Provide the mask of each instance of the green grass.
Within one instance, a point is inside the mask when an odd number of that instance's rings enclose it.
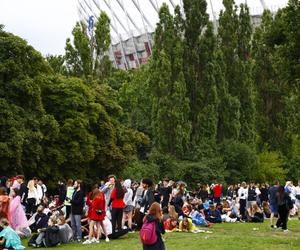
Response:
[[[171,250],[185,250],[212,249],[216,250],[220,249],[225,250],[231,250],[235,249],[239,250],[244,249],[249,249],[253,250],[257,249],[262,250],[293,250],[291,249],[300,250],[300,221],[294,219],[288,223],[290,232],[285,233],[280,230],[270,229],[268,221],[262,224],[239,223],[229,224],[231,223],[215,225],[211,228],[209,230],[213,232],[212,234],[200,233],[196,234],[179,232],[167,233],[163,236],[165,240],[166,249]],[[84,245],[76,243],[58,246],[56,249],[78,250],[94,250],[92,249],[110,250],[114,249],[119,250],[132,250],[143,249],[137,233],[125,235],[122,239],[114,240],[108,243],[102,241],[98,244]],[[258,230],[253,230],[253,228],[258,228]]]

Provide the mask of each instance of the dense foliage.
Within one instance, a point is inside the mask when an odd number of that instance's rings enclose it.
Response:
[[[114,172],[119,176],[139,179],[147,175],[155,180],[166,176],[182,180],[193,184],[218,180],[232,183],[244,180],[260,182],[300,178],[300,95],[299,91],[300,77],[300,0],[290,0],[288,6],[275,14],[265,11],[260,26],[253,27],[247,5],[236,6],[233,0],[223,0],[225,8],[221,13],[217,32],[206,13],[207,0],[183,0],[184,14],[178,6],[172,15],[167,5],[161,7],[155,34],[155,44],[150,63],[137,70],[127,72],[113,69],[107,55],[110,43],[109,18],[102,12],[96,22],[94,34],[88,34],[84,24],[77,23],[73,31],[73,39],[67,39],[64,56],[48,56],[44,58],[23,40],[7,32],[0,25],[0,170],[8,175],[23,173],[29,176],[37,175],[53,182],[61,178],[80,177],[90,182]]]

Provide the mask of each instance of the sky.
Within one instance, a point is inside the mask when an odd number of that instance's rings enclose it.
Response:
[[[0,0],[0,24],[5,24],[5,30],[13,33],[21,37],[44,55],[51,54],[64,54],[65,40],[71,36],[72,29],[79,18],[77,8],[78,4],[78,0]],[[148,0],[139,0],[140,5],[146,15],[155,26],[157,20]],[[133,13],[135,9],[130,0],[120,0],[128,7],[128,12],[132,12],[132,15],[135,20],[139,19],[137,12]],[[259,12],[261,8],[260,0],[246,0],[254,12]],[[284,6],[288,0],[264,0],[270,7],[275,6]],[[115,0],[107,0],[112,3],[115,10],[120,19],[124,20],[126,18],[122,14],[118,5]],[[222,7],[222,0],[211,0],[214,6],[214,12],[218,12]],[[105,5],[102,0],[96,0],[100,5],[101,8],[105,9]],[[86,2],[91,3],[97,14],[97,9],[91,0],[85,0]],[[131,24],[125,23],[130,29],[134,29]],[[241,0],[236,0],[237,3],[246,2]],[[177,4],[181,0],[172,0]],[[165,0],[153,0],[160,2]],[[209,7],[208,12],[212,11]],[[142,26],[141,22],[137,25]]]

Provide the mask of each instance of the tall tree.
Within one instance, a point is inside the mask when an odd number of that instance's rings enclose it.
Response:
[[[95,27],[95,31],[93,44],[95,52],[94,73],[95,76],[101,81],[102,81],[109,76],[112,70],[112,64],[108,55],[109,48],[111,43],[110,30],[110,20],[106,13],[102,11],[99,16],[96,23]]]
[[[219,47],[223,54],[224,64],[225,79],[228,83],[229,94],[237,98],[240,103],[240,131],[236,134],[241,142],[249,143],[254,146],[256,138],[255,121],[255,93],[252,78],[252,73],[253,63],[250,57],[250,45],[252,33],[251,21],[248,7],[241,3],[239,14],[237,14],[238,9],[233,0],[224,0],[223,3],[225,10],[220,12],[218,39],[219,37]]]
[[[175,25],[173,16],[170,13],[167,5],[163,4],[159,14],[160,20],[157,26],[155,34],[155,45],[152,59],[150,67],[150,77],[149,82],[153,97],[152,110],[152,124],[154,141],[154,145],[162,152],[171,154],[177,157],[183,157],[184,153],[187,149],[190,136],[190,124],[188,120],[189,106],[188,98],[186,96],[186,87],[183,72],[183,50],[181,36],[176,31],[178,25]],[[177,20],[181,19],[178,12],[177,10]]]

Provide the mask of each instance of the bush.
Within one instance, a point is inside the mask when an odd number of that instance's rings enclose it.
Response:
[[[232,141],[227,141],[222,144],[220,149],[220,153],[221,153],[224,159],[224,163],[226,166],[226,170],[228,171],[228,175],[225,179],[227,183],[231,184],[236,183],[243,181],[255,181],[257,177],[258,165],[258,158],[255,151],[246,144],[240,142]]]
[[[279,153],[275,151],[270,151],[264,150],[263,152],[259,154],[259,163],[256,180],[261,183],[266,183],[264,182],[270,183],[274,183],[275,180],[280,180],[278,181],[284,182],[285,180],[285,176],[286,172],[283,168],[283,161],[281,158]]]

